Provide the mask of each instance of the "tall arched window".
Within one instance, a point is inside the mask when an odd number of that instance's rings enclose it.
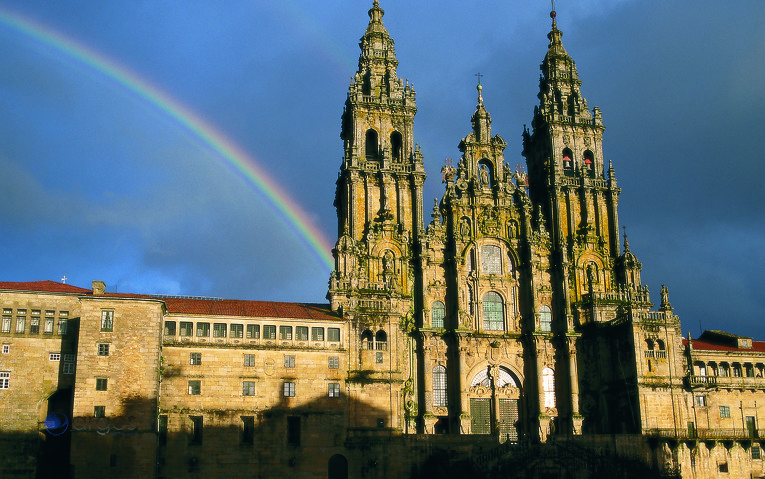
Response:
[[[504,330],[504,307],[502,298],[497,292],[490,291],[483,297],[483,329],[488,330],[500,331]]]
[[[552,314],[551,309],[548,305],[544,305],[540,307],[540,327],[541,331],[547,332],[551,331],[552,321]]]
[[[573,171],[573,153],[569,148],[565,148],[562,153],[563,170],[567,171]]]
[[[481,249],[481,270],[482,274],[502,274],[502,262],[501,247],[494,245],[484,245]]]
[[[364,330],[361,335],[362,347],[364,349],[373,349],[373,333],[369,330]]]
[[[448,403],[447,400],[447,381],[446,368],[441,365],[437,365],[433,370],[432,376],[433,384],[433,406],[446,407]]]
[[[549,408],[555,408],[555,392],[554,371],[548,367],[543,370],[543,381],[544,403],[544,407]]]
[[[387,335],[385,331],[383,330],[378,330],[375,336],[376,348],[378,350],[387,350]]]
[[[391,149],[392,157],[394,161],[400,161],[402,158],[402,139],[401,135],[398,131],[394,131],[391,135],[390,139],[391,143]]]
[[[445,306],[443,302],[439,301],[435,301],[432,306],[432,327],[437,328],[444,328]]]
[[[365,154],[367,159],[376,159],[378,155],[378,138],[377,131],[373,129],[369,129],[366,133],[365,142]]]

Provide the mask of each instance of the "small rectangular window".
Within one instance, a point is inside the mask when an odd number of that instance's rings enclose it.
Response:
[[[241,418],[243,425],[241,443],[244,444],[254,444],[254,416],[241,416]]]
[[[324,328],[318,327],[312,327],[311,330],[311,339],[314,341],[324,341]]]
[[[16,333],[24,333],[25,331],[25,326],[26,316],[17,316],[16,327]]]
[[[12,316],[8,315],[3,315],[2,320],[2,332],[5,333],[9,333],[11,329]]]
[[[191,423],[191,430],[190,443],[193,445],[202,445],[203,420],[203,416],[189,416]]]
[[[64,354],[63,360],[68,362],[72,362],[76,361],[76,355],[71,353],[68,353]]]
[[[185,322],[181,321],[180,324],[179,335],[182,337],[188,337],[193,335],[193,323],[191,322]]]
[[[706,401],[706,396],[697,396],[695,397],[696,401],[696,404],[697,406],[702,407],[706,406],[707,402]]]
[[[9,389],[10,376],[10,372],[0,372],[0,389]]]
[[[99,391],[106,391],[107,389],[107,378],[96,378],[96,390]]]
[[[2,347],[2,353],[4,354],[8,354],[10,351],[10,345],[6,344],[5,343]]]
[[[241,324],[231,324],[230,335],[231,338],[243,338],[243,330],[244,326]]]
[[[288,445],[295,446],[299,446],[301,442],[301,425],[299,416],[287,416],[287,439]]]
[[[263,328],[263,339],[276,339],[276,326],[274,325],[265,325]]]
[[[176,321],[165,321],[164,326],[164,332],[165,336],[175,336],[176,334]]]
[[[295,395],[295,383],[293,382],[285,382],[283,385],[283,396],[286,397],[294,397]]]
[[[94,417],[97,418],[101,418],[105,417],[105,406],[94,406]]]
[[[384,362],[384,356],[382,352],[377,352],[376,355],[376,363],[381,364]]]
[[[302,326],[298,326],[295,328],[295,332],[296,340],[301,341],[307,341],[308,339],[308,327]]]
[[[729,472],[727,463],[720,463],[718,466],[718,468],[719,472],[723,473],[727,473]]]
[[[114,310],[102,310],[101,321],[101,331],[106,332],[111,332],[113,329],[113,322]]]
[[[227,324],[223,323],[214,323],[213,328],[213,337],[221,338],[225,338],[227,335]]]
[[[98,346],[98,355],[101,356],[108,356],[109,354],[109,344],[107,343],[99,343]]]
[[[726,406],[721,406],[719,407],[720,411],[720,417],[723,418],[730,418],[730,407]]]
[[[190,354],[190,365],[201,365],[202,363],[202,354],[198,352],[193,352],[191,353]]]
[[[49,353],[49,360],[52,361],[60,361],[61,357],[61,354],[59,353]]]
[[[340,393],[340,387],[339,383],[329,383],[328,386],[328,397],[332,398],[336,398],[339,397]]]
[[[63,366],[62,370],[63,374],[74,374],[76,366],[75,363],[64,363]]]
[[[279,339],[282,340],[291,340],[292,338],[292,327],[290,326],[280,326],[279,329]]]
[[[339,357],[335,356],[330,356],[328,359],[328,365],[329,369],[338,369],[339,367]]]
[[[196,336],[199,337],[209,337],[210,333],[210,324],[206,322],[199,322],[198,321],[196,331],[197,329]]]
[[[246,333],[246,337],[249,339],[259,339],[260,337],[260,325],[254,324],[248,324],[247,327]]]
[[[188,394],[191,395],[200,395],[201,393],[201,381],[199,380],[192,380],[188,381]]]
[[[751,456],[753,460],[759,460],[762,458],[761,449],[758,445],[753,445],[751,448]]]
[[[253,381],[244,381],[242,387],[242,395],[245,396],[254,396],[255,394],[255,382]]]
[[[247,367],[254,367],[255,365],[255,355],[253,354],[244,354],[244,366]]]
[[[295,366],[295,356],[293,355],[285,355],[284,358],[284,364],[285,368],[294,368]]]
[[[58,329],[58,334],[63,336],[67,334],[68,330],[68,319],[64,318],[63,319],[60,314],[59,318]]]
[[[340,329],[338,328],[328,328],[327,333],[327,340],[330,341],[335,342],[339,342],[340,340]]]
[[[30,334],[39,334],[39,330],[40,318],[38,315],[37,317],[33,316],[30,320]]]

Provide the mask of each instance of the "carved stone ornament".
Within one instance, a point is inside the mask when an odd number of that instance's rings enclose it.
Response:
[[[494,236],[498,235],[500,228],[500,223],[499,214],[497,210],[493,208],[489,209],[485,209],[481,216],[480,224],[481,230],[485,235]]]

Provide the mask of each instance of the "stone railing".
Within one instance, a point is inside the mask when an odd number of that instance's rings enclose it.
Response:
[[[698,387],[702,386],[732,389],[765,389],[765,378],[759,377],[746,377],[724,376],[706,376],[690,375],[686,377],[686,381],[690,387]]]
[[[673,438],[681,440],[695,439],[704,440],[746,440],[763,437],[765,430],[755,429],[753,430],[729,428],[702,428],[690,430],[688,428],[678,426],[677,430],[670,428],[663,428],[645,429],[643,433],[645,436],[667,438]]]

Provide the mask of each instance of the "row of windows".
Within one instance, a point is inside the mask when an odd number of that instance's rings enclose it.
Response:
[[[502,298],[499,294],[493,291],[488,291],[484,297],[483,302],[483,329],[491,331],[503,331],[505,328],[505,310]],[[445,304],[441,301],[436,301],[432,304],[431,323],[432,327],[437,328],[441,328],[445,327]],[[539,308],[540,316],[540,327],[541,331],[550,332],[552,325],[552,313],[549,306],[544,305]]]
[[[300,416],[287,416],[287,445],[300,446],[301,428]],[[239,416],[242,421],[242,426],[240,440],[241,444],[254,444],[255,425],[255,416]],[[190,445],[201,445],[203,437],[203,427],[204,421],[203,416],[189,416],[191,429],[190,434]],[[166,415],[160,415],[158,423],[158,433],[159,443],[162,447],[167,444],[167,439],[168,419]]]
[[[189,365],[202,365],[202,352],[190,352]],[[255,354],[243,354],[243,365],[246,367],[255,367]],[[284,355],[284,368],[295,368],[296,364],[295,355]],[[330,356],[328,359],[328,369],[339,369],[339,356]]]
[[[224,338],[228,337],[235,338],[261,339],[261,324],[242,324],[212,323],[212,338]],[[295,326],[293,335],[293,326],[278,326],[279,340],[289,340],[308,341],[310,331],[310,341],[325,341],[325,328],[321,327]],[[210,337],[210,322],[196,322],[196,328],[193,322],[181,321],[178,330],[176,321],[165,321],[165,336],[176,336],[177,331],[180,337],[192,337],[196,329],[196,337]],[[262,330],[262,339],[277,339],[277,325],[263,325]],[[340,342],[340,328],[326,328],[326,340],[332,342]]]
[[[242,396],[256,396],[256,381],[242,381]],[[287,381],[282,384],[283,390],[283,397],[296,397],[296,383],[291,381]],[[201,380],[188,380],[188,395],[201,395]],[[328,384],[327,397],[334,398],[340,397],[340,383],[332,382]],[[99,390],[106,390],[107,384],[107,379],[97,379],[96,389]],[[103,389],[98,388],[103,386]]]
[[[54,334],[55,319],[55,310],[46,310],[44,316],[42,316],[42,311],[38,309],[29,310],[29,316],[27,314],[28,310],[24,309],[17,309],[14,323],[13,309],[8,308],[4,308],[2,318],[0,325],[0,331],[4,333],[9,333],[12,331],[18,334],[23,334],[27,332],[27,318],[29,317],[29,334],[40,334],[40,328],[42,323],[42,334]],[[68,311],[59,311],[58,334],[63,335],[67,334],[68,318]]]
[[[757,364],[747,363],[742,364],[737,362],[730,363],[726,362],[721,362],[718,364],[714,362],[705,363],[700,361],[694,363],[694,374],[698,376],[739,377],[763,377],[765,370],[765,365],[758,363]]]

